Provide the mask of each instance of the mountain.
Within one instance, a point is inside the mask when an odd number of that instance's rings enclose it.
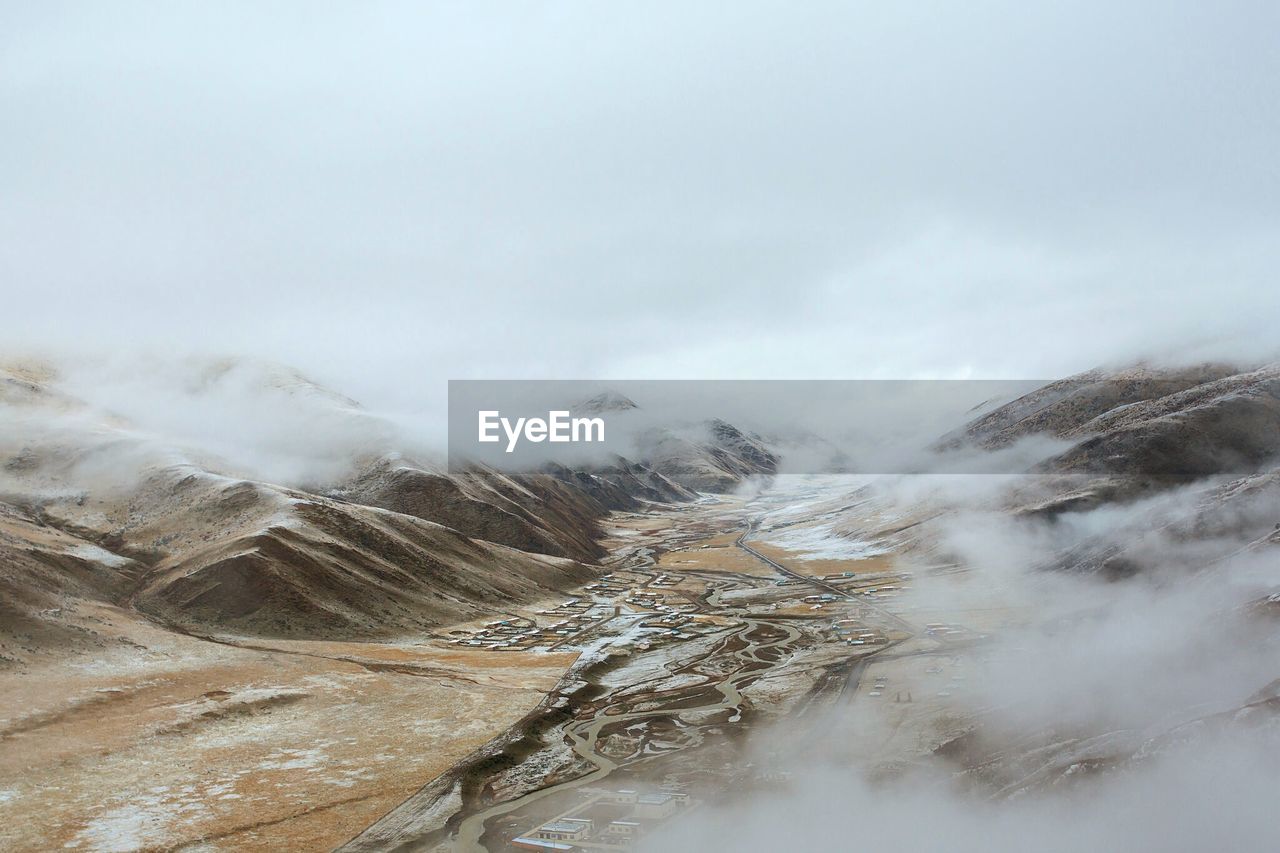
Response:
[[[1140,366],[1118,371],[1093,370],[1046,384],[974,420],[943,440],[943,444],[969,443],[986,449],[1000,449],[1030,435],[1044,434],[1059,438],[1078,436],[1088,431],[1088,424],[1096,418],[1135,403],[1158,398],[1235,374],[1238,369],[1221,365],[1206,365],[1192,368],[1173,370],[1151,368]]]
[[[534,553],[590,560],[599,555],[591,537],[596,520],[608,510],[584,494],[565,494],[555,510],[529,488],[499,474],[452,477],[403,459],[383,459],[331,495],[353,503],[376,507],[449,526],[465,535]]]
[[[77,599],[126,606],[180,631],[286,637],[365,638],[391,636],[473,618],[502,605],[547,597],[594,576],[586,561],[597,555],[594,522],[609,510],[577,487],[548,476],[529,486],[494,479],[457,482],[413,469],[382,465],[344,491],[290,487],[244,475],[236,465],[169,440],[61,390],[54,372],[8,371],[1,375],[0,496],[7,559],[2,580],[10,593],[0,630],[13,637],[31,632],[35,622],[67,626],[50,613],[74,611]],[[351,402],[307,382],[262,383],[254,389],[283,406],[319,404],[327,418],[344,415]],[[227,372],[202,370],[188,387],[201,403]],[[433,515],[464,528],[435,522]]]
[[[0,582],[6,592],[0,633],[12,639],[49,632],[71,639],[87,630],[72,619],[77,600],[124,607],[181,632],[291,638],[364,639],[409,634],[491,613],[502,606],[545,598],[593,577],[592,563],[602,555],[600,521],[614,510],[636,510],[647,502],[689,501],[697,494],[645,464],[620,458],[589,471],[554,465],[518,476],[479,467],[450,474],[395,450],[389,429],[355,403],[285,368],[221,362],[168,367],[171,386],[152,413],[131,399],[109,409],[76,395],[53,367],[26,365],[0,371],[0,546],[7,556]],[[238,439],[279,443],[284,473],[300,468],[292,486],[258,476]],[[720,442],[737,443],[742,454],[758,454],[748,439],[726,424],[719,427]],[[600,395],[590,406],[635,406],[616,395]],[[294,432],[304,425],[323,430],[318,438]]]
[[[754,433],[747,433],[723,420],[714,419],[692,424],[666,424],[647,428],[636,438],[636,461],[617,456],[614,465],[589,469],[591,473],[648,500],[677,501],[692,499],[698,492],[723,493],[732,491],[749,478],[777,473],[779,458],[773,448],[778,444]],[[607,390],[573,406],[574,414],[589,415],[637,411],[642,409],[634,400],[616,391]]]
[[[641,454],[644,464],[669,480],[691,490],[705,492],[730,492],[749,478],[777,474],[779,459],[769,448],[762,437],[742,431],[723,420],[713,419],[689,430],[660,429],[650,430],[641,440]]]
[[[514,476],[479,466],[452,474],[434,471],[422,464],[398,456],[381,459],[346,485],[330,493],[334,497],[398,512],[449,526],[469,536],[531,552],[590,561],[601,556],[598,521],[612,511],[639,509],[642,501],[679,502],[695,499],[696,495],[646,466],[618,457],[613,464],[584,471],[551,464],[541,471]]]
[[[621,412],[640,408],[635,402],[626,396],[614,391],[604,391],[573,406],[572,410],[575,415],[594,415],[611,412]]]
[[[1280,366],[1244,370],[1215,364],[1189,369],[1173,371],[1138,368],[1115,372],[1093,371],[1046,385],[971,422],[960,431],[945,438],[940,445],[951,449],[965,444],[995,450],[1030,436],[1045,435],[1072,443],[1041,466],[1040,471],[1140,478],[1191,477],[1256,471],[1280,452]]]

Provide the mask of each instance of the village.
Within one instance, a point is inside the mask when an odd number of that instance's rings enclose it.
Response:
[[[684,576],[638,569],[603,575],[599,580],[584,587],[581,595],[565,599],[553,608],[536,610],[530,615],[512,615],[508,618],[493,620],[474,630],[457,630],[450,632],[449,639],[453,644],[499,651],[541,649],[553,650],[584,641],[607,626],[610,621],[621,616],[641,616],[638,626],[649,638],[640,640],[646,649],[656,640],[689,640],[724,627],[733,621],[710,613],[689,588],[701,589],[705,596],[706,586],[690,584]]]
[[[639,641],[643,650],[662,640],[689,640],[733,624],[734,619],[710,611],[705,599],[720,585],[689,576],[639,569],[611,573],[584,587],[581,595],[568,598],[554,607],[487,622],[477,629],[449,631],[448,640],[456,645],[500,651],[544,649],[553,650],[581,643],[604,629],[615,617],[639,615],[643,617],[637,624],[647,636]],[[848,572],[815,577],[814,581],[841,591],[796,595],[791,589],[811,590],[812,581],[786,577],[773,583],[776,593],[766,590],[762,600],[752,600],[754,611],[804,617],[819,617],[823,611],[845,610],[851,597],[876,603],[897,595],[908,574],[870,580]],[[885,632],[862,628],[864,619],[840,615],[828,625],[831,638],[851,646],[874,645],[889,642]],[[947,636],[951,628],[931,625],[931,635]]]

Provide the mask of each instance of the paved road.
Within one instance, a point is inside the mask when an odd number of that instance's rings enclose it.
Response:
[[[754,533],[758,526],[758,521],[754,520],[748,524],[747,529],[734,541],[737,546],[754,557],[764,562],[777,571],[791,578],[804,582],[838,596],[841,600],[852,601],[857,600],[860,605],[875,611],[884,618],[912,636],[918,633],[916,626],[885,608],[864,599],[860,600],[846,591],[820,578],[798,573],[751,547],[746,541],[747,537]]]

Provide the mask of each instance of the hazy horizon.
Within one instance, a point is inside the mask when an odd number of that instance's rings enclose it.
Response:
[[[636,11],[581,5],[378,5],[6,5],[0,30],[0,104],[9,120],[0,143],[6,353],[261,357],[292,365],[374,406],[436,405],[446,378],[892,378],[1057,376],[1116,360],[1274,357],[1272,328],[1280,315],[1280,185],[1273,162],[1280,122],[1280,61],[1271,43],[1280,12],[1272,3],[1089,5],[1053,11],[1019,4],[744,4],[727,13],[663,3]]]

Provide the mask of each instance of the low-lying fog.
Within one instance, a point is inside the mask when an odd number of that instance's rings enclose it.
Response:
[[[935,540],[933,553],[969,566],[968,573],[936,575],[917,569],[907,594],[889,606],[907,613],[1007,608],[1011,618],[965,657],[965,680],[949,686],[946,713],[960,718],[985,766],[969,773],[926,749],[889,767],[814,756],[847,756],[850,738],[885,739],[892,733],[885,702],[861,696],[818,724],[755,734],[751,749],[793,771],[788,781],[694,813],[652,837],[645,850],[820,850],[877,849],[920,851],[1108,850],[1125,851],[1271,850],[1275,847],[1274,794],[1280,784],[1280,728],[1272,710],[1244,707],[1277,694],[1279,649],[1266,597],[1280,590],[1280,569],[1273,555],[1249,549],[1280,521],[1280,489],[1273,487],[1245,502],[1223,503],[1210,485],[1195,485],[1134,504],[1063,515],[1055,522],[1014,519],[1000,509],[1000,496],[1016,484],[1006,477],[880,479],[873,487],[880,500],[907,510],[923,501],[947,512],[929,525]],[[1108,553],[1123,545],[1132,575],[1121,579],[1064,568],[1069,555]]]

